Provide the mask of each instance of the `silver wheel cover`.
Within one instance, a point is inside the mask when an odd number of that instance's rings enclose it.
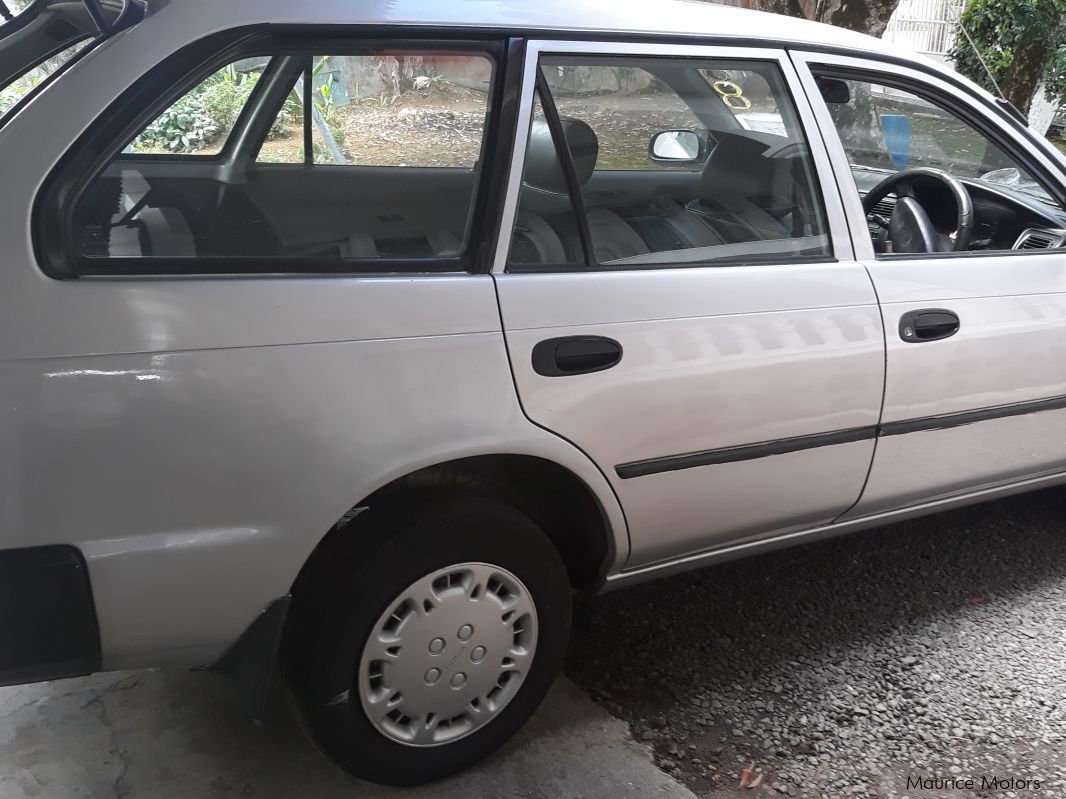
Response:
[[[372,628],[361,657],[358,674],[358,691],[363,709],[372,724],[386,737],[409,746],[426,747],[444,745],[469,735],[496,717],[517,693],[532,666],[537,640],[537,615],[529,592],[518,578],[504,568],[481,563],[463,563],[435,571],[412,584],[389,604]]]

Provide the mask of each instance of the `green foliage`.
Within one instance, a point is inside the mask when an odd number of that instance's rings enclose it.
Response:
[[[31,74],[17,79],[8,86],[0,90],[0,114],[4,113],[12,107],[37,86],[44,77],[37,74]]]
[[[171,152],[192,152],[206,148],[228,133],[254,90],[259,78],[259,72],[239,73],[234,65],[229,65],[210,76],[161,114],[134,142],[134,148],[141,151],[164,149]],[[271,133],[282,133],[285,120],[284,113],[274,125],[278,130]]]
[[[147,127],[135,141],[134,146],[137,150],[165,149],[171,152],[188,152],[202,149],[215,139],[219,130],[213,119],[204,109],[201,96],[190,94],[176,102]]]
[[[1020,109],[1027,110],[1037,85],[1041,79],[1047,80],[1048,99],[1066,101],[1066,0],[969,0],[960,21],[979,52],[980,57],[964,34],[958,37],[951,55],[958,70],[995,94],[997,86]],[[995,79],[994,86],[980,60],[981,58]]]
[[[79,42],[60,53],[46,60],[33,69],[15,79],[8,85],[0,88],[0,114],[6,112],[41,83],[46,78],[85,46],[86,42]]]

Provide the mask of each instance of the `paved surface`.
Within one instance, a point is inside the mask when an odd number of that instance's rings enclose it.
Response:
[[[630,720],[637,738],[653,743],[660,763],[703,797],[800,797],[834,799],[860,797],[1061,799],[1066,796],[1066,490],[1056,489],[713,567],[696,573],[611,594],[582,605],[577,612],[568,673],[613,712]],[[752,763],[749,783],[762,778],[757,788],[740,789],[742,771]]]
[[[137,672],[0,690],[0,799],[110,797],[121,799],[217,799],[246,796],[267,799],[531,797],[535,799],[730,799],[742,797],[965,799],[1060,799],[1066,796],[1066,490],[1056,489],[732,563],[608,595],[579,605],[567,673],[598,700],[598,705],[563,678],[538,716],[502,753],[468,774],[415,791],[389,790],[354,781],[324,762],[291,724],[257,729],[236,708],[227,685],[212,674]],[[754,788],[739,787],[747,764]]]
[[[695,799],[691,793],[653,765],[649,748],[632,742],[626,723],[610,716],[567,680],[561,678],[533,721],[499,754],[467,774],[415,790],[388,789],[354,780],[325,762],[291,723],[257,729],[234,705],[226,684],[212,674],[180,672],[128,672],[38,685],[0,689],[0,798],[97,799],[227,799],[238,796],[259,799],[386,799],[479,799],[491,797],[528,797],[532,799]]]

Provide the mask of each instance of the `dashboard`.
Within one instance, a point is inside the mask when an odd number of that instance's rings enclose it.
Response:
[[[1050,249],[1066,246],[1066,212],[1021,190],[972,179],[960,179],[969,191],[974,207],[975,224],[969,251],[990,250],[1025,250]],[[937,231],[946,234],[955,228],[957,210],[955,202],[947,188],[939,183],[927,183],[915,187],[916,198],[928,214]],[[861,194],[865,196],[886,174],[855,167],[853,173]],[[886,218],[891,217],[896,198],[890,194],[876,205],[875,213]],[[872,219],[869,223],[872,237],[881,229]]]

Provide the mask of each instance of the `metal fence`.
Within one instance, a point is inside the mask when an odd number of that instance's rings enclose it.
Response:
[[[883,37],[887,41],[920,52],[942,61],[946,61],[958,31],[958,20],[963,10],[964,0],[901,0]],[[751,5],[749,0],[703,0],[722,5],[747,7]]]
[[[953,46],[958,30],[958,21],[963,9],[963,0],[901,0],[889,23],[883,38],[887,41],[944,61]]]

